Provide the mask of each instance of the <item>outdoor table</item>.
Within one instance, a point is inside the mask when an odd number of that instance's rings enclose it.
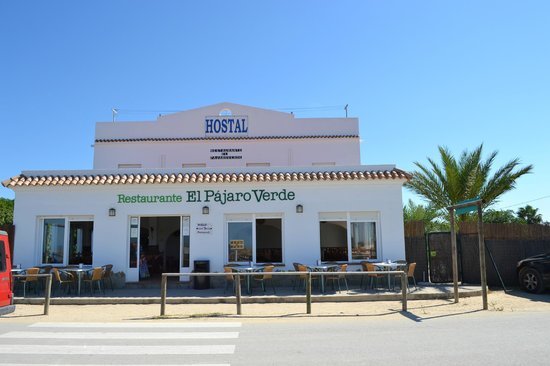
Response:
[[[83,268],[78,267],[74,267],[64,268],[65,271],[70,272],[76,273],[77,277],[77,293],[79,297],[81,293],[81,285],[82,275],[83,273],[91,270],[93,266],[89,265],[85,265],[81,267]]]
[[[25,270],[26,269],[18,268],[12,268],[11,270],[11,274],[14,275],[24,274]],[[14,292],[15,288],[15,282],[19,280],[19,278],[15,278],[12,282],[11,287],[12,292]]]
[[[398,269],[396,268],[400,265],[399,263],[391,262],[380,262],[376,263],[372,263],[378,268],[380,268],[384,270],[385,271],[390,271]],[[391,288],[391,277],[389,273],[388,274],[388,290],[392,289]]]
[[[264,266],[257,266],[251,265],[253,266],[240,266],[232,267],[233,270],[237,272],[248,272],[246,273],[257,272],[264,270]],[[251,286],[250,275],[247,275],[246,277],[247,293],[250,294],[251,292]]]
[[[323,272],[328,272],[334,268],[339,266],[335,264],[332,265],[320,265],[308,266],[308,269],[312,272],[320,272],[325,273]],[[324,274],[320,274],[320,284],[321,292],[325,294],[324,278]]]

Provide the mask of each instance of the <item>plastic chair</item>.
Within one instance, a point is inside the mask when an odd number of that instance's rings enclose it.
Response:
[[[53,279],[54,285],[57,284],[57,287],[58,291],[65,289],[65,293],[69,293],[71,292],[71,288],[74,282],[72,274],[65,272],[61,272],[61,271],[56,268],[52,268],[51,271]],[[65,280],[61,275],[61,273],[63,273]]]
[[[275,287],[273,281],[273,277],[272,273],[275,267],[274,265],[266,265],[263,270],[263,274],[258,276],[253,276],[253,280],[261,283],[262,290],[265,292],[265,284],[270,281],[273,291],[274,295],[276,292]]]
[[[104,290],[107,286],[106,287],[106,282],[109,282],[110,286],[112,291],[114,291],[112,279],[112,270],[113,266],[112,264],[108,264],[103,267],[104,269],[102,276],[102,283]]]
[[[90,286],[90,293],[93,297],[94,289],[93,291],[94,283],[96,283],[99,291],[102,291],[101,286],[103,274],[103,268],[101,267],[97,267],[92,270],[92,273],[90,277],[84,279],[84,287],[86,287],[87,282]],[[104,293],[104,288],[103,291]]]

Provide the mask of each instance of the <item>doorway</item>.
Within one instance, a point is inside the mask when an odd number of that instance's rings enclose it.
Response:
[[[148,276],[144,275],[143,267],[140,271],[140,280],[154,279],[158,279],[163,272],[177,273],[180,272],[180,236],[181,217],[175,216],[173,217],[141,217],[139,226],[140,260],[140,265],[144,266],[143,261],[145,261],[148,272]]]

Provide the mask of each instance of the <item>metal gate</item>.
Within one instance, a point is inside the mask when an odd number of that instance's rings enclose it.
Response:
[[[447,283],[453,281],[452,264],[451,237],[449,232],[436,232],[427,234],[428,246],[429,254],[428,252],[430,279],[432,283]],[[458,261],[459,265],[459,282],[461,276],[460,259]],[[460,249],[458,254],[460,258]]]

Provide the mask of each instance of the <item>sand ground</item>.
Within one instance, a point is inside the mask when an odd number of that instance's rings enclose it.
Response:
[[[257,304],[242,304],[242,316],[236,315],[236,304],[201,304],[167,305],[165,319],[207,318],[212,319],[266,319],[359,316],[382,318],[402,317],[400,301],[370,301],[364,302],[312,303],[312,315],[306,314],[306,305],[293,303]],[[8,322],[12,323],[57,322],[109,322],[159,320],[160,305],[52,305],[48,316],[43,315],[43,305],[17,305],[16,312],[0,317],[0,324]],[[409,301],[406,316],[410,318],[425,319],[438,317],[482,312],[482,297],[462,298],[457,305],[453,300],[423,300]],[[491,291],[488,296],[488,312],[550,312],[550,294],[531,295],[516,291],[506,293],[502,291]]]

